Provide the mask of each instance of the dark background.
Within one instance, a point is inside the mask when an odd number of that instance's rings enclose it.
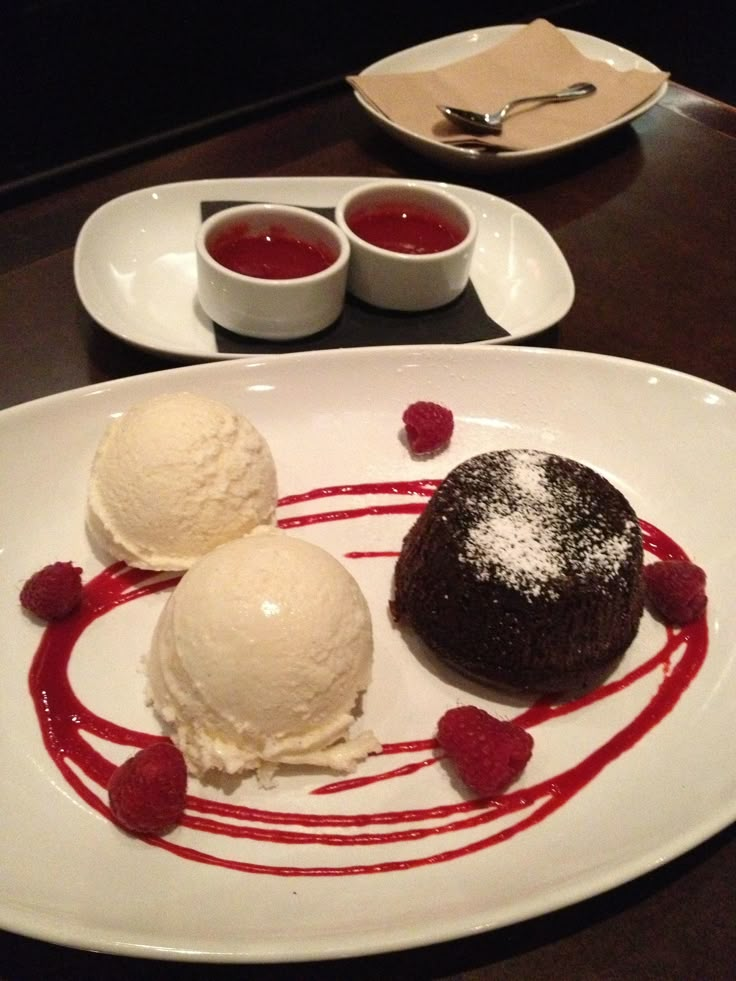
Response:
[[[0,156],[0,190],[40,191],[50,177],[69,179],[90,163],[113,165],[125,155],[148,153],[237,124],[239,118],[309,88],[343,84],[343,76],[399,49],[450,33],[496,24],[526,22],[536,16],[621,44],[671,72],[675,81],[736,104],[736,85],[725,47],[731,38],[729,4],[707,0],[698,3],[606,0],[556,4],[523,0],[390,0],[367,0],[363,3],[304,0],[177,0],[6,0],[0,19],[0,83],[2,87],[2,152]]]

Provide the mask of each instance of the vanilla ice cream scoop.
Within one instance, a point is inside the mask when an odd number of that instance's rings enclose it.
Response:
[[[184,570],[218,545],[251,532],[256,526],[274,522],[276,502],[276,472],[270,450],[263,438],[247,419],[218,402],[190,392],[161,395],[140,403],[110,423],[94,458],[89,482],[87,520],[91,536],[113,556],[139,568],[157,570]]]
[[[372,627],[367,603],[355,580],[338,560],[317,546],[276,530],[225,543],[197,562],[183,577],[166,603],[155,631],[148,663],[150,700],[185,756],[191,773],[199,775],[211,770],[233,774],[255,769],[266,784],[279,764],[306,764],[347,771],[380,746],[370,731],[348,739],[358,697],[369,683],[372,665]]]

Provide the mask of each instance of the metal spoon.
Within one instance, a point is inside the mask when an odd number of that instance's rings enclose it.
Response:
[[[469,129],[497,134],[501,132],[504,120],[512,108],[527,102],[537,102],[541,104],[553,102],[571,101],[591,94],[596,91],[596,86],[589,82],[580,82],[569,86],[553,94],[530,96],[513,100],[509,102],[496,112],[484,114],[443,105],[436,106],[445,116],[465,129]]]

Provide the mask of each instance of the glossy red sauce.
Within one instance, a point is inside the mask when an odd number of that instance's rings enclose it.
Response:
[[[253,277],[269,279],[293,279],[312,275],[327,268],[335,262],[338,254],[323,242],[309,241],[290,235],[285,228],[273,226],[266,231],[251,233],[247,224],[238,224],[214,233],[207,242],[207,248],[210,254],[218,263],[235,272]]]
[[[623,702],[619,729],[599,744],[581,748],[582,759],[562,772],[548,773],[539,782],[484,799],[462,799],[448,784],[447,799],[433,805],[386,811],[319,806],[390,780],[417,780],[425,769],[441,764],[433,734],[435,720],[427,720],[428,730],[411,740],[384,744],[381,755],[365,764],[361,774],[316,785],[303,812],[281,811],[230,803],[224,795],[214,800],[189,794],[182,823],[199,847],[184,845],[176,834],[167,838],[145,837],[145,842],[186,859],[243,872],[288,876],[337,876],[397,871],[460,858],[503,842],[537,824],[562,807],[624,753],[641,741],[675,706],[702,666],[708,647],[707,623],[704,618],[684,628],[667,628],[658,647],[623,676],[572,701],[558,703],[546,698],[533,701],[516,715],[516,723],[537,730],[559,716],[572,715],[640,683],[649,683],[650,691],[645,706],[628,712]],[[74,791],[93,809],[111,819],[105,790],[115,764],[85,738],[88,733],[110,743],[138,748],[160,739],[160,735],[128,729],[92,712],[75,693],[69,681],[69,667],[77,640],[92,623],[122,604],[171,587],[176,579],[151,583],[151,574],[115,564],[85,584],[82,605],[73,615],[46,628],[30,669],[29,684],[44,742],[53,761]],[[419,513],[440,481],[426,480],[331,486],[281,498],[279,526],[291,529],[312,523],[364,519],[377,515]],[[665,534],[642,520],[645,549],[658,558],[687,558],[681,548]],[[329,498],[356,499],[357,506],[285,516],[287,508],[315,505]],[[223,854],[225,841],[257,842],[257,861]],[[348,559],[367,560],[397,556],[397,548],[345,552]],[[293,862],[285,865],[268,851],[268,845],[292,846]],[[391,858],[371,859],[370,847],[391,844]],[[365,849],[365,859],[357,860],[354,850],[342,864],[339,858],[345,847]],[[404,498],[393,503],[368,503],[373,495]],[[301,846],[321,846],[317,863],[312,849],[302,850]],[[415,850],[413,844],[425,840],[435,843]],[[507,821],[501,830],[493,826],[502,817]],[[268,791],[253,797],[267,802]],[[463,830],[463,845],[453,836]]]
[[[394,252],[418,255],[431,254],[445,251],[459,244],[465,237],[465,232],[461,228],[428,209],[399,203],[382,205],[375,208],[359,210],[349,216],[348,225],[356,235],[373,245]]]

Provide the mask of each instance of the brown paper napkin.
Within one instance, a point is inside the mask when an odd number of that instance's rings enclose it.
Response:
[[[525,150],[541,148],[579,137],[614,121],[650,97],[668,77],[668,73],[638,70],[618,71],[606,63],[583,56],[561,31],[545,20],[537,19],[493,48],[433,71],[398,74],[349,76],[347,80],[362,96],[393,122],[421,136],[446,143],[506,150]],[[512,99],[533,94],[554,92],[573,83],[591,80],[597,87],[597,92],[578,101],[523,107],[515,110],[506,118],[501,136],[464,132],[439,114],[436,104],[445,104],[482,112],[495,111]]]

